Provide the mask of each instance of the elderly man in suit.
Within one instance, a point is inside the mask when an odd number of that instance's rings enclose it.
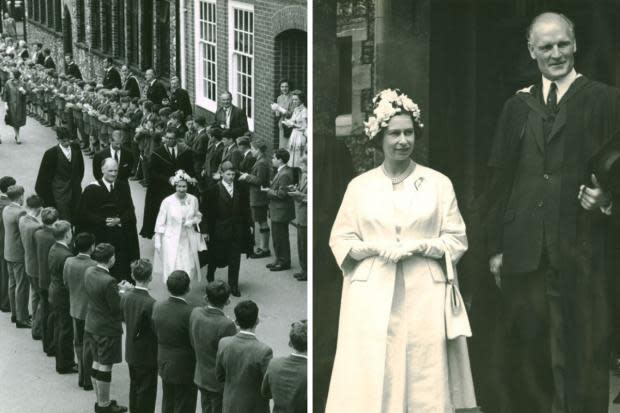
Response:
[[[275,255],[275,262],[266,265],[272,271],[281,271],[290,269],[291,263],[289,233],[289,224],[295,217],[294,201],[288,194],[294,182],[294,177],[293,170],[287,164],[290,155],[286,149],[280,148],[274,154],[272,162],[277,171],[270,187],[266,189],[267,195],[269,199],[269,208],[273,238],[273,243]]]
[[[126,327],[125,356],[129,369],[130,382],[129,397],[129,408],[131,412],[151,413],[155,411],[157,387],[157,339],[152,324],[152,316],[155,300],[149,293],[149,285],[152,280],[152,271],[153,267],[150,261],[146,259],[140,259],[132,263],[132,277],[136,284],[134,288],[126,292],[121,298],[121,306]]]
[[[295,205],[295,215],[297,231],[297,246],[301,272],[294,274],[294,277],[299,281],[307,281],[307,157],[303,156],[300,160],[299,167],[300,165],[301,173],[299,184],[288,194],[294,199]]]
[[[261,385],[269,363],[273,356],[272,348],[258,340],[255,333],[255,329],[259,322],[258,317],[259,310],[256,304],[250,299],[237,304],[234,310],[236,322],[241,330],[234,336],[221,339],[218,348],[216,359],[216,377],[224,384],[223,405],[223,413],[234,413],[238,412],[251,413],[269,413],[269,401],[261,396]]]
[[[173,111],[178,110],[184,113],[184,118],[192,115],[192,107],[188,92],[184,89],[180,87],[180,81],[177,76],[173,76],[170,80],[170,105]]]
[[[51,55],[51,51],[49,48],[45,48],[43,51],[44,60],[43,65],[46,69],[49,69],[56,70],[56,65]]]
[[[145,94],[147,99],[158,105],[162,105],[162,101],[165,99],[168,99],[168,95],[164,86],[156,77],[155,73],[153,69],[149,69],[145,71],[146,87],[146,92]]]
[[[222,131],[219,129],[211,129],[209,133],[211,137],[204,159],[204,163],[201,174],[202,179],[201,184],[203,190],[212,185],[219,179],[218,173],[222,160],[224,145],[222,137]]]
[[[211,129],[221,129],[223,137],[231,137],[233,140],[245,134],[249,130],[247,121],[247,117],[244,111],[232,104],[232,94],[228,91],[221,94],[219,99],[220,105],[216,112],[214,121],[211,126]]]
[[[251,149],[256,160],[249,173],[244,173],[240,176],[239,181],[249,184],[250,204],[255,231],[258,246],[250,258],[263,258],[271,255],[269,244],[270,234],[270,230],[268,222],[269,199],[266,191],[261,190],[270,186],[272,171],[271,164],[266,154],[268,147],[266,140],[254,136],[251,142]]]
[[[81,72],[77,64],[74,62],[73,57],[71,54],[67,54],[66,56],[65,54],[65,73],[66,75],[74,77],[76,79],[82,80],[82,77]]]
[[[307,413],[307,324],[306,319],[292,324],[289,336],[289,345],[293,350],[288,357],[275,358],[270,362],[262,383],[261,392],[266,399],[273,399],[274,403],[273,413]]]
[[[40,319],[42,334],[42,343],[44,352],[51,357],[55,356],[54,333],[54,320],[51,314],[49,302],[49,291],[50,281],[48,261],[50,249],[55,242],[52,227],[59,217],[58,211],[52,207],[46,207],[41,212],[41,219],[43,226],[35,231],[34,235],[39,274],[40,303],[39,307]]]
[[[14,185],[8,188],[7,193],[9,200],[12,202],[4,208],[2,212],[2,219],[4,227],[4,256],[7,263],[9,278],[9,297],[11,306],[12,320],[14,319],[18,328],[31,328],[31,324],[30,317],[28,313],[29,289],[29,281],[25,273],[24,264],[24,250],[19,231],[19,218],[27,213],[23,207],[24,188],[18,185]]]
[[[170,296],[167,300],[156,303],[153,310],[152,319],[158,342],[158,368],[162,383],[163,393],[162,412],[169,413],[196,413],[197,390],[193,380],[195,368],[195,356],[190,339],[190,316],[193,309],[184,298],[190,292],[190,279],[186,271],[178,270],[172,272],[166,282]]]
[[[71,142],[71,137],[67,128],[60,127],[56,129],[58,144],[49,149],[44,153],[39,170],[35,186],[36,192],[42,199],[45,206],[51,206],[57,208],[61,218],[72,222],[81,193],[81,184],[84,174],[84,163],[82,153],[78,144]]]
[[[127,65],[123,65],[121,68],[121,74],[123,81],[123,90],[127,91],[130,98],[140,98],[141,96],[140,86],[139,82],[135,76],[131,73]]]
[[[9,176],[0,177],[0,311],[5,312],[11,312],[9,297],[9,278],[7,265],[4,256],[4,226],[2,222],[2,212],[5,207],[11,203],[6,193],[9,187],[16,184],[15,178]]]
[[[63,281],[69,293],[70,311],[70,315],[73,321],[74,346],[78,367],[78,386],[87,391],[93,389],[91,378],[92,355],[89,350],[84,344],[84,331],[85,323],[88,307],[88,296],[86,292],[84,283],[85,279],[85,273],[87,269],[93,267],[97,264],[90,256],[94,250],[95,237],[89,233],[78,233],[75,239],[76,256],[67,258],[63,271]]]
[[[103,243],[97,245],[92,255],[97,265],[86,270],[84,286],[89,299],[85,325],[84,341],[93,357],[91,376],[97,399],[94,411],[102,413],[116,413],[128,411],[126,407],[118,405],[116,401],[110,399],[110,390],[113,364],[122,363],[122,312],[120,304],[120,296],[118,282],[110,273],[110,268],[114,265],[115,257],[115,249],[111,244]],[[121,286],[127,286],[126,282],[122,281]]]
[[[240,136],[236,141],[238,150],[241,155],[241,159],[239,163],[238,172],[241,174],[250,173],[256,161],[256,159],[251,149],[251,138],[248,136]]]
[[[110,141],[110,146],[96,153],[93,158],[93,174],[96,180],[101,180],[103,176],[101,168],[103,161],[108,158],[114,159],[119,164],[117,179],[127,181],[131,175],[131,172],[133,168],[134,158],[131,150],[123,145],[123,139],[122,132],[117,129],[113,131]]]
[[[122,86],[121,81],[121,77],[118,71],[114,66],[114,63],[112,57],[106,57],[104,61],[104,75],[102,84],[105,89],[121,89]]]
[[[221,171],[221,165],[225,162],[229,162],[233,165],[233,169],[238,172],[239,166],[242,159],[242,155],[236,143],[236,139],[231,137],[223,136],[222,141],[223,148],[221,162],[219,170]]]
[[[74,255],[70,245],[72,238],[71,224],[67,221],[59,220],[53,224],[52,230],[56,243],[50,248],[48,262],[50,278],[49,297],[55,323],[54,330],[54,335],[56,366],[56,371],[60,374],[78,373],[78,370],[74,358],[72,319],[70,313],[70,304],[69,293],[64,284],[63,275],[66,260]]]
[[[235,323],[224,314],[223,308],[230,303],[230,288],[224,281],[216,280],[207,284],[206,289],[206,297],[207,305],[203,307],[198,307],[193,310],[190,317],[190,336],[196,357],[196,367],[194,377],[194,382],[200,391],[201,399],[202,413],[222,413],[223,385],[217,379],[215,372],[215,364],[219,342],[222,338],[235,335],[237,331]]]
[[[42,339],[42,335],[41,322],[39,308],[40,299],[39,276],[38,261],[36,245],[34,234],[37,230],[43,226],[41,222],[40,215],[42,207],[42,200],[36,195],[31,195],[26,200],[26,214],[20,217],[19,222],[19,229],[20,235],[24,249],[25,271],[30,283],[31,306],[32,312],[32,338],[36,340]]]

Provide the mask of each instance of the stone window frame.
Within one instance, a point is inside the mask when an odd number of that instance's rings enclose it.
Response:
[[[76,0],[76,22],[77,34],[76,38],[78,43],[86,43],[86,0]]]
[[[194,26],[195,30],[195,54],[196,58],[195,87],[196,104],[212,112],[217,111],[217,50],[217,4],[215,0],[199,0],[194,3],[195,9],[195,22]],[[208,50],[210,45],[212,48],[212,59],[204,55],[203,50]],[[208,97],[209,92],[205,93],[205,86],[212,87],[213,93],[212,98]],[[202,18],[203,6],[206,13],[210,10],[211,14],[206,16],[206,20]],[[205,68],[212,67],[211,73],[211,77],[204,73]],[[203,38],[203,33],[206,34],[212,33],[210,37]],[[208,17],[212,17],[211,21]]]
[[[228,5],[228,27],[229,53],[228,53],[230,65],[228,72],[229,90],[233,96],[233,103],[245,111],[247,117],[249,130],[254,131],[255,103],[255,48],[254,44],[256,27],[254,19],[254,5],[236,1],[230,1]],[[241,18],[238,25],[236,27],[236,16]],[[248,16],[252,18],[248,22],[244,19]],[[239,85],[239,79],[246,82]],[[248,91],[247,84],[248,79],[250,83]],[[236,35],[238,35],[238,42]]]

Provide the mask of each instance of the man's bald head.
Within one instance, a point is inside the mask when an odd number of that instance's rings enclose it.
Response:
[[[537,66],[543,77],[552,81],[556,81],[565,77],[574,70],[574,55],[577,50],[577,46],[574,33],[574,25],[566,16],[556,13],[543,13],[534,18],[528,30],[528,48],[531,58],[537,62]]]
[[[566,16],[564,14],[552,12],[546,12],[538,15],[534,18],[528,27],[526,35],[529,44],[531,43],[535,34],[537,29],[541,26],[552,24],[559,24],[564,25],[567,30],[573,41],[576,41],[574,30],[574,25],[572,21]]]
[[[112,158],[106,158],[103,162],[101,167],[103,178],[108,182],[114,182],[118,174],[118,163]]]

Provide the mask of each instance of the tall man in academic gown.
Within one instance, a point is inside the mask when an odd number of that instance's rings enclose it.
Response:
[[[103,87],[106,89],[111,89],[115,88],[120,89],[122,87],[120,74],[119,74],[118,70],[114,67],[112,58],[108,57],[105,60],[105,69],[103,81]]]
[[[69,131],[63,127],[58,127],[56,131],[58,144],[44,152],[35,186],[35,190],[42,199],[46,207],[54,207],[60,212],[60,218],[73,222],[75,210],[81,194],[81,184],[84,174],[84,163],[82,153],[78,144],[72,143]]]
[[[131,172],[133,168],[134,158],[130,149],[122,145],[123,137],[121,131],[117,129],[113,131],[110,141],[110,146],[96,153],[93,158],[93,174],[96,180],[102,179],[101,165],[106,158],[111,158],[117,161],[119,167],[117,179],[127,181],[131,175]]]
[[[163,139],[163,144],[152,153],[149,174],[150,178],[145,198],[144,216],[142,228],[140,234],[142,237],[151,239],[154,234],[155,223],[161,203],[166,197],[174,193],[175,189],[168,180],[174,175],[176,171],[182,169],[191,177],[195,177],[194,170],[194,161],[192,151],[185,146],[178,144],[177,128],[171,126],[167,129]]]
[[[490,202],[487,226],[490,269],[503,293],[506,363],[500,370],[507,399],[504,403],[507,411],[602,413],[608,411],[610,334],[609,321],[607,235],[610,216],[617,207],[592,174],[587,163],[620,127],[620,91],[580,75],[573,69],[576,44],[572,23],[563,15],[545,13],[535,18],[529,32],[529,50],[542,75],[542,81],[518,92],[507,100],[499,120],[489,163],[493,172],[488,195]]]
[[[146,92],[145,94],[147,99],[151,101],[155,104],[161,105],[163,99],[168,99],[168,95],[164,86],[155,76],[153,69],[148,69],[145,73],[146,83],[147,81]]]
[[[123,90],[127,91],[130,98],[134,98],[135,97],[140,98],[141,94],[140,85],[136,77],[131,73],[126,65],[123,65],[121,69],[121,73],[123,81]]]
[[[192,115],[192,107],[189,96],[188,91],[180,87],[179,81],[179,77],[173,76],[170,81],[170,105],[173,110],[179,110],[183,112],[185,118]]]
[[[79,232],[89,232],[95,235],[96,243],[109,243],[115,247],[116,255],[115,263],[110,269],[110,273],[118,280],[125,280],[132,282],[130,275],[130,263],[140,256],[137,232],[135,211],[128,182],[117,179],[118,165],[115,160],[109,158],[105,160],[102,166],[103,178],[87,186],[84,190],[80,204],[80,213]]]

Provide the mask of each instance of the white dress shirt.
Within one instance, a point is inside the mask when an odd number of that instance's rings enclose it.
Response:
[[[557,87],[557,102],[559,103],[561,99],[565,94],[573,83],[577,78],[581,77],[581,74],[577,74],[574,69],[562,78],[554,81],[548,79],[543,76],[542,78],[543,90],[543,96],[544,102],[547,102],[547,97],[552,83],[556,83]]]
[[[66,158],[67,158],[68,161],[71,162],[71,147],[67,148],[61,145],[58,145]]]
[[[231,197],[231,198],[233,197],[234,189],[234,184],[229,184],[227,183],[223,180],[221,181],[223,185]]]

